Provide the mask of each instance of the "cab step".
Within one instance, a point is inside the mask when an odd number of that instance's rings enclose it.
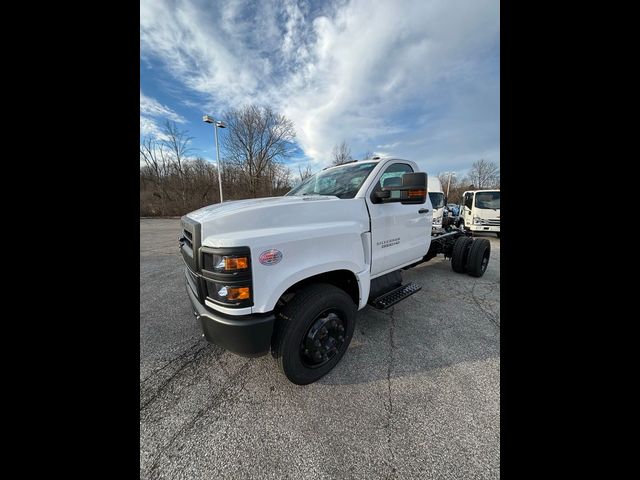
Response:
[[[401,301],[413,294],[421,290],[421,286],[412,282],[398,287],[380,296],[369,302],[369,305],[377,309],[384,310]]]

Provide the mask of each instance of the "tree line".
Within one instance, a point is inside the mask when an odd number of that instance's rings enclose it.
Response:
[[[500,189],[500,174],[498,165],[494,162],[489,161],[484,158],[474,162],[467,175],[461,178],[445,173],[438,174],[439,179],[446,196],[448,190],[447,202],[452,203],[461,204],[463,193],[468,190],[491,189]]]
[[[291,189],[296,180],[284,161],[292,155],[295,133],[292,122],[268,107],[247,106],[240,109],[225,112],[226,126],[229,132],[221,139],[221,181],[224,200],[231,200],[282,195]],[[140,216],[169,216],[182,215],[188,212],[220,201],[217,165],[210,163],[200,157],[193,158],[190,146],[192,139],[186,131],[179,130],[175,123],[166,121],[158,137],[149,136],[141,140],[140,151]],[[308,169],[300,172],[300,178],[305,174],[310,177],[311,173]]]
[[[294,154],[295,130],[292,121],[268,108],[250,105],[237,109],[228,110],[224,115],[227,131],[221,138],[221,183],[225,201],[252,198],[283,195],[299,182],[305,180],[314,173],[308,165],[294,173],[284,162]],[[160,135],[143,137],[140,146],[140,216],[179,216],[197,209],[220,201],[217,165],[199,157],[194,157],[190,146],[193,139],[173,122],[167,121],[161,129]],[[499,185],[499,170],[494,163],[481,160],[474,163],[467,177],[459,180],[455,177],[451,178],[449,202],[460,203],[462,192],[474,184],[481,188],[492,188]],[[331,165],[339,165],[353,160],[349,145],[344,140],[332,150]],[[448,176],[443,174],[440,178],[446,193]],[[374,153],[368,150],[363,159],[372,158]]]

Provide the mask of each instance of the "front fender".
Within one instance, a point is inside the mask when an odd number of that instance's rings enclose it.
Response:
[[[280,297],[292,286],[301,281],[319,274],[340,270],[347,270],[354,274],[358,282],[359,298],[358,308],[360,309],[364,301],[365,305],[368,297],[368,285],[369,271],[359,272],[353,270],[354,264],[347,265],[340,262],[333,262],[324,264],[317,265],[291,275],[285,278],[281,282],[268,298],[264,306],[254,307],[253,312],[256,313],[273,311]]]
[[[353,223],[332,224],[329,228],[315,228],[304,238],[294,235],[285,242],[280,235],[278,241],[252,246],[252,256],[254,299],[253,313],[263,313],[272,311],[281,295],[294,284],[309,277],[334,270],[347,270],[353,272],[358,280],[361,299],[368,294],[368,285],[363,285],[363,271],[368,276],[369,265],[365,261],[361,232]],[[281,262],[271,265],[264,265],[259,262],[261,252],[277,248],[282,254]]]

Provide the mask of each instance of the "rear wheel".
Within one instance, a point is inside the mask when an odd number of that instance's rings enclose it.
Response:
[[[464,236],[457,239],[454,245],[452,253],[451,264],[453,271],[460,273],[465,273],[466,269],[467,259],[469,249],[469,245],[474,241],[471,238]]]
[[[467,273],[472,276],[477,277],[483,276],[487,268],[490,256],[490,241],[484,238],[473,239],[473,242],[469,250],[467,266]]]
[[[348,347],[354,332],[357,309],[353,300],[346,292],[330,284],[315,284],[304,288],[279,312],[276,324],[276,330],[272,344],[272,354],[276,359],[281,370],[290,381],[299,385],[305,385],[316,381],[332,370],[344,354]]]

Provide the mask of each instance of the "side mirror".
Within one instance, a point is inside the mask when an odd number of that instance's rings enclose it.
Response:
[[[385,203],[392,202],[400,202],[403,204],[421,204],[426,201],[427,189],[427,174],[423,172],[406,173],[401,176],[401,185],[386,186],[380,191],[376,192],[375,197]],[[399,197],[391,198],[391,191],[400,191]]]
[[[403,191],[401,191],[401,202],[404,204],[421,204],[425,203],[427,194],[427,174],[424,172],[417,172],[415,173],[405,173],[402,177],[402,185]]]

